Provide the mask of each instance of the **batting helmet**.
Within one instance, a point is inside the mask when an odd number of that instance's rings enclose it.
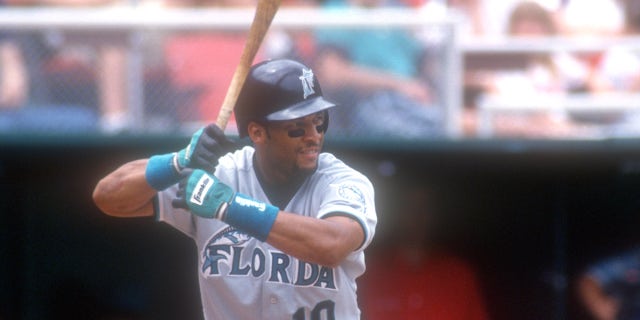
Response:
[[[252,121],[260,122],[290,120],[299,118],[336,106],[323,98],[319,82],[310,68],[299,62],[286,59],[268,60],[252,66],[241,90],[234,109],[239,136],[242,138],[248,135],[248,124]]]

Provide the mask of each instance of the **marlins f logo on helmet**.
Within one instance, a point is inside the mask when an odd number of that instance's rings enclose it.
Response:
[[[302,83],[304,98],[305,99],[310,95],[315,93],[314,89],[313,88],[314,84],[313,83],[313,79],[314,75],[312,70],[310,69],[303,69],[302,74],[299,78],[302,82]]]
[[[248,135],[248,124],[252,121],[279,121],[296,119],[337,106],[323,98],[321,86],[310,67],[293,60],[281,59],[264,61],[253,66],[248,75],[239,96],[234,109],[239,135],[242,139]],[[325,124],[323,131],[327,129]]]

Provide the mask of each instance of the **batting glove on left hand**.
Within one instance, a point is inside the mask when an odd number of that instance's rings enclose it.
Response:
[[[262,241],[265,241],[274,223],[279,210],[277,207],[251,198],[247,196],[237,193],[214,176],[200,169],[196,169],[192,172],[186,171],[184,179],[180,182],[176,197],[172,202],[173,207],[186,209],[201,217],[219,219]]]
[[[200,169],[194,170],[185,170],[184,177],[180,182],[176,197],[172,201],[172,207],[186,209],[199,216],[206,218],[218,218],[224,214],[235,193],[230,187],[221,182],[214,176]]]

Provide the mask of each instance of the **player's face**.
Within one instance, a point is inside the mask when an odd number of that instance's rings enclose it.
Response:
[[[302,118],[292,120],[271,122],[268,126],[270,148],[266,150],[271,161],[272,166],[280,169],[285,173],[293,175],[297,173],[308,173],[312,172],[316,169],[319,155],[322,147],[324,136],[323,130],[326,119],[326,112],[319,112]]]

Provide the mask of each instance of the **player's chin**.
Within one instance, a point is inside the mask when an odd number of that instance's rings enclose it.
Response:
[[[299,161],[298,162],[298,166],[301,170],[308,171],[314,171],[317,167],[318,162],[316,157],[316,159],[314,160],[306,159]]]
[[[318,160],[318,153],[308,152],[304,153],[299,153],[298,158],[298,167],[303,170],[313,171],[317,168]]]

